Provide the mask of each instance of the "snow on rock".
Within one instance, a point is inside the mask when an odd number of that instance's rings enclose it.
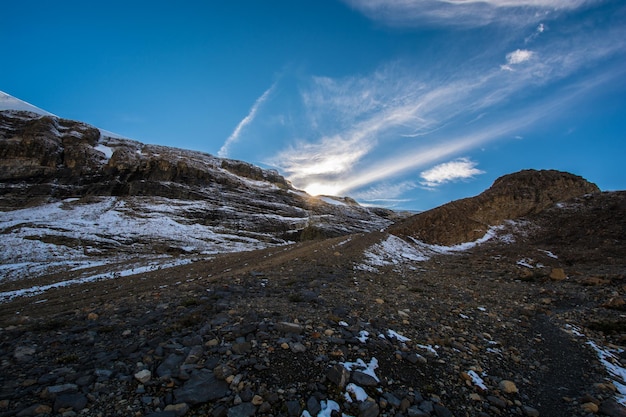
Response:
[[[417,262],[423,262],[429,260],[432,256],[440,254],[452,254],[468,250],[497,237],[499,231],[503,230],[504,226],[492,226],[481,238],[471,242],[467,242],[451,246],[447,246],[428,244],[409,237],[410,241],[405,240],[390,233],[386,239],[370,247],[364,254],[364,263],[355,266],[355,269],[368,271],[377,272],[377,267],[396,266],[396,267]],[[503,235],[505,244],[509,239],[509,235]]]
[[[374,356],[369,363],[364,362],[360,357],[356,362],[344,362],[340,364],[349,371],[358,370],[363,373],[372,377],[378,382],[381,382],[374,370],[378,368],[378,361]]]
[[[30,296],[41,294],[51,289],[66,287],[74,285],[110,279],[114,279],[134,275],[151,271],[164,269],[191,263],[190,259],[180,259],[168,262],[160,263],[152,263],[148,265],[140,266],[124,270],[104,273],[70,280],[61,281],[46,285],[38,285],[27,288],[4,292],[0,292],[0,303],[5,302],[17,297]]]
[[[22,100],[16,98],[4,92],[0,91],[0,111],[10,110],[17,111],[24,111],[34,113],[40,115],[53,116],[53,114],[41,109]]]
[[[106,161],[110,160],[111,156],[112,157],[114,150],[110,147],[101,144],[96,146],[95,145],[94,149],[104,154],[105,156]]]
[[[399,341],[400,342],[407,342],[411,340],[411,339],[399,334],[396,331],[389,329],[388,328],[387,335],[390,339],[395,339]]]
[[[274,240],[272,244],[264,233],[251,233],[246,236],[236,235],[231,231],[219,227],[190,222],[184,215],[185,212],[206,212],[209,208],[204,201],[187,201],[171,199],[144,199],[138,198],[125,200],[114,197],[103,197],[89,201],[72,199],[19,210],[0,212],[0,281],[17,279],[25,275],[34,276],[49,272],[56,267],[68,266],[72,268],[82,265],[86,268],[96,255],[98,262],[114,263],[120,260],[149,255],[155,259],[154,245],[162,245],[165,253],[173,248],[182,253],[192,253],[210,255],[217,253],[245,251],[264,248],[281,242]]]
[[[466,373],[471,377],[472,383],[484,391],[487,391],[488,389],[484,381],[474,370],[471,370]]]
[[[348,402],[352,402],[352,397],[357,401],[362,402],[367,400],[368,396],[365,390],[361,387],[353,383],[349,383],[346,387],[346,393],[345,397]]]
[[[600,361],[610,376],[613,384],[617,390],[616,399],[619,404],[626,406],[626,368],[622,364],[621,359],[614,353],[620,353],[620,351],[616,351],[606,347],[599,345],[585,336],[578,327],[567,324],[565,330],[565,331],[578,338],[582,338],[587,339],[586,344],[590,346],[596,353]]]

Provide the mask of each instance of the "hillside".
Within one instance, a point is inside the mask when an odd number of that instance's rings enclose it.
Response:
[[[118,263],[121,271],[169,259],[264,248],[304,240],[378,230],[389,225],[394,214],[390,210],[365,208],[346,198],[315,198],[295,189],[275,171],[262,169],[244,162],[217,158],[205,153],[145,144],[113,136],[83,123],[22,111],[1,111],[0,116],[0,207],[2,270],[11,279],[28,271],[31,276],[58,266],[61,271],[69,264],[74,268],[86,268],[96,265]]]
[[[202,153],[143,144],[117,137],[84,124],[30,112],[0,111],[0,274],[0,416],[201,416],[224,417],[276,416],[441,417],[534,416],[551,417],[626,416],[626,318],[626,191],[604,192],[579,176],[555,171],[523,171],[500,178],[482,194],[403,219],[391,211],[362,208],[348,198],[313,198],[295,189],[276,172]]]

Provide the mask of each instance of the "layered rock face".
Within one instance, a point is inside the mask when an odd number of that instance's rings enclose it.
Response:
[[[315,198],[295,189],[275,171],[262,169],[244,162],[217,158],[205,153],[145,144],[104,134],[99,130],[83,123],[26,112],[2,111],[0,115],[0,210],[10,210],[36,206],[70,198],[116,197],[120,199],[141,199],[145,207],[146,199],[155,198],[202,202],[202,209],[181,213],[187,223],[219,227],[236,233],[240,231],[270,234],[282,240],[292,241],[304,238],[328,237],[379,229],[390,224],[391,211],[366,209],[349,199],[329,199]]]
[[[416,215],[392,226],[390,232],[402,237],[410,237],[428,243],[448,246],[476,240],[484,235],[490,226],[498,225],[504,221],[540,212],[558,202],[586,194],[600,192],[599,188],[581,177],[568,173],[552,170],[525,170],[498,178],[491,187],[479,195],[474,197],[458,200]]]

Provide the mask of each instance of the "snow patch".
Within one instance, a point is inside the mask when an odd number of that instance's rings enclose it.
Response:
[[[374,357],[370,360],[369,364],[364,362],[360,357],[356,362],[344,362],[340,364],[349,371],[358,370],[363,373],[368,375],[375,379],[378,383],[380,380],[374,370],[378,368],[378,360]]]
[[[104,154],[105,156],[106,161],[108,162],[112,156],[114,151],[113,149],[107,146],[101,144],[96,146],[95,145],[94,149]]]
[[[486,385],[484,381],[474,370],[471,370],[466,373],[471,377],[472,383],[484,391],[488,390]]]
[[[367,400],[368,396],[365,390],[361,387],[353,383],[349,383],[346,387],[346,400],[351,403],[353,398],[360,402]]]
[[[585,336],[578,327],[569,324],[565,326],[565,331],[577,337],[587,339],[586,344],[590,346],[596,353],[600,361],[611,377],[613,384],[617,390],[616,401],[622,405],[626,406],[626,368],[622,366],[620,359],[615,353],[621,353],[622,349],[612,349],[599,345]]]
[[[0,303],[8,301],[14,298],[26,296],[28,297],[38,295],[52,289],[66,287],[74,285],[129,276],[156,270],[164,269],[191,263],[190,259],[182,259],[164,263],[153,264],[119,271],[103,273],[91,276],[63,281],[41,286],[34,286],[18,290],[4,292],[0,292]]]
[[[392,266],[398,266],[409,263],[422,262],[429,260],[432,256],[440,254],[452,254],[469,250],[485,242],[498,236],[498,232],[502,230],[505,226],[491,226],[483,237],[471,242],[467,242],[456,245],[448,246],[428,244],[410,237],[411,243],[394,235],[388,235],[386,239],[372,246],[364,252],[364,262],[358,265],[355,265],[355,269],[372,272],[378,272],[377,267]]]
[[[394,330],[388,329],[387,334],[389,338],[398,340],[400,342],[406,342],[411,340],[411,339],[399,334],[400,333],[395,332]]]

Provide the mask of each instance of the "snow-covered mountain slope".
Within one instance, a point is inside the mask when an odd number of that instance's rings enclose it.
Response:
[[[161,258],[165,256],[202,255],[255,249],[297,241],[382,229],[391,224],[392,211],[365,208],[346,198],[314,198],[296,189],[275,171],[263,169],[241,161],[223,159],[204,153],[142,143],[114,136],[86,124],[28,110],[24,111],[10,110],[0,111],[0,211],[0,277],[15,278],[30,276],[32,272],[48,272],[55,265],[62,269],[68,265],[115,262],[136,257]],[[8,100],[21,110],[23,102]]]
[[[14,97],[0,90],[0,111],[19,111],[28,112],[44,116],[54,116],[53,114],[48,112],[33,105],[24,101]]]

